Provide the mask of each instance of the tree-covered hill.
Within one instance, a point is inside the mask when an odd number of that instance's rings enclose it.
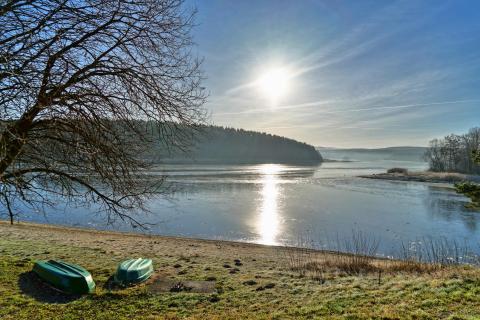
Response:
[[[297,164],[318,164],[322,162],[322,158],[320,154],[313,146],[284,137],[258,132],[232,128],[228,128],[217,126],[203,126],[194,134],[195,140],[187,151],[181,151],[177,149],[169,150],[162,146],[161,142],[157,143],[154,148],[150,151],[148,157],[155,162],[172,163],[216,163],[235,164],[274,163]]]

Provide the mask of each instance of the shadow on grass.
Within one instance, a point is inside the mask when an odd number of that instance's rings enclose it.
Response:
[[[105,283],[103,287],[105,289],[109,291],[115,291],[127,288],[127,286],[124,286],[119,284],[115,282],[114,277],[112,274]]]
[[[63,293],[59,291],[54,289],[42,281],[36,274],[31,271],[25,272],[19,275],[18,285],[21,291],[25,294],[31,297],[40,302],[64,304],[79,299],[82,295],[74,295]]]

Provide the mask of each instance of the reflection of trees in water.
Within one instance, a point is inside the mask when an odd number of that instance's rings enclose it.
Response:
[[[480,213],[464,207],[467,202],[463,201],[463,197],[452,192],[451,194],[446,192],[446,191],[436,187],[429,187],[427,192],[425,194],[424,202],[428,209],[429,214],[434,217],[439,217],[447,221],[461,221],[469,231],[477,231],[480,218]]]

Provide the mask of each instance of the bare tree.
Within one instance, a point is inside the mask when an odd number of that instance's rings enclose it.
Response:
[[[430,170],[442,172],[448,171],[455,172],[479,174],[480,172],[479,158],[480,140],[480,128],[471,128],[469,132],[463,135],[457,135],[451,134],[442,139],[435,139],[430,141],[430,145],[425,154],[425,160],[429,162]]]
[[[424,158],[429,164],[430,170],[435,171],[445,171],[445,166],[444,159],[443,155],[441,151],[443,142],[438,139],[434,139],[429,142],[429,147],[426,151],[424,157]]]
[[[7,0],[0,2],[0,160],[1,202],[7,210],[13,223],[16,205],[20,202],[36,210],[43,210],[57,196],[85,204],[96,202],[109,220],[118,217],[136,223],[130,209],[141,208],[145,198],[159,191],[147,182],[141,171],[149,166],[140,156],[152,139],[151,130],[158,130],[156,136],[168,145],[181,147],[186,138],[181,128],[194,126],[204,121],[202,105],[205,98],[198,61],[193,55],[190,33],[194,12],[188,11],[181,0]]]
[[[473,160],[476,164],[480,164],[480,150],[476,150],[472,152]]]

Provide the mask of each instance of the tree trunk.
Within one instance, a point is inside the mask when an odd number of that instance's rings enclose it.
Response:
[[[6,129],[4,131],[0,139],[0,152],[3,157],[0,162],[0,178],[16,158],[20,152],[26,141],[26,138],[35,117],[40,110],[39,106],[35,106],[27,112],[23,114],[21,118],[17,121],[12,124]]]

